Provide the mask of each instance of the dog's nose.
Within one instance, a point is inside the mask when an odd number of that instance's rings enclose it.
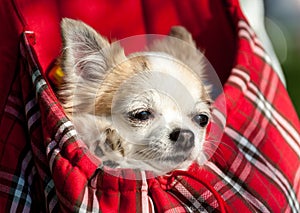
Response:
[[[174,129],[170,134],[169,137],[171,141],[176,142],[178,148],[184,149],[188,149],[192,147],[194,144],[194,133],[192,131],[184,129],[182,129],[176,128],[178,129]]]

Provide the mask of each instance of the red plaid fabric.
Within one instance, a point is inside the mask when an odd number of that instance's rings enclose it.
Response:
[[[8,212],[209,212],[300,212],[300,150],[299,121],[285,88],[270,65],[270,60],[256,36],[245,20],[236,1],[226,1],[231,21],[235,31],[237,44],[234,64],[230,75],[224,86],[226,104],[226,112],[221,109],[215,111],[217,119],[226,121],[225,131],[218,148],[211,160],[204,166],[193,165],[188,172],[175,172],[165,177],[153,177],[151,173],[132,170],[118,170],[108,171],[99,159],[90,154],[83,142],[78,139],[72,123],[67,119],[50,86],[41,73],[42,68],[35,50],[31,32],[24,32],[20,50],[21,56],[16,68],[18,71],[13,78],[0,120],[0,210]]]

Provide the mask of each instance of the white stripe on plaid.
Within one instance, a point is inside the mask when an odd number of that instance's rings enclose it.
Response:
[[[19,206],[19,203],[24,203],[24,208],[21,212],[30,212],[30,209],[32,204],[32,200],[30,195],[30,191],[29,187],[32,185],[33,177],[36,173],[35,167],[28,165],[31,163],[32,159],[32,155],[31,151],[28,151],[23,160],[21,166],[20,170],[20,174],[17,175],[12,178],[13,182],[17,184],[16,188],[15,186],[13,191],[9,193],[13,195],[12,207],[11,205],[10,213],[11,212],[16,212]],[[26,173],[30,168],[30,172],[28,176],[26,178]]]
[[[51,154],[49,162],[50,170],[52,173],[52,168],[55,158],[59,152],[60,151],[56,149],[55,151],[55,148],[57,145],[56,141],[52,141],[47,145],[46,152],[48,156],[49,154],[49,153],[53,151],[52,156]]]
[[[64,134],[61,139],[59,143],[59,147],[57,147],[57,143],[56,141],[52,141],[48,144],[47,149],[47,154],[49,154],[53,149],[53,151],[50,158],[49,164],[51,172],[52,172],[53,167],[53,163],[54,163],[56,157],[61,151],[63,144],[71,138],[76,136],[76,134],[77,134],[75,130],[70,130]]]
[[[38,69],[34,71],[32,75],[32,82],[35,83],[36,79],[41,76],[41,74],[39,70]]]
[[[33,107],[35,107],[37,104],[36,99],[34,98],[32,99],[26,103],[25,107],[25,111],[27,118],[28,129],[31,130],[31,128],[34,124],[34,123],[40,119],[41,115],[40,116],[40,111],[38,110],[35,111],[34,114],[29,117],[29,113]]]
[[[203,203],[203,198],[201,196],[199,197],[200,201],[193,196],[190,192],[190,191],[185,188],[180,182],[176,182],[176,184],[174,184],[174,188],[175,188],[193,205],[191,206],[187,206],[187,204],[182,204],[187,207],[187,209],[191,211],[192,212],[198,211],[202,212],[207,213],[207,211],[201,204],[202,201]],[[179,198],[178,200],[180,200]]]
[[[74,128],[72,122],[68,120],[68,121],[63,122],[59,127],[55,134],[55,141],[57,141],[59,145],[59,146],[61,150],[65,142],[67,142],[70,138],[74,137],[76,141],[77,139],[78,141],[77,132]],[[86,146],[85,145],[84,143],[79,144],[82,145]]]
[[[53,212],[54,208],[58,205],[58,200],[55,194],[52,198],[51,198],[48,197],[50,193],[54,191],[55,190],[55,186],[53,181],[51,178],[46,184],[44,189],[45,197],[47,198],[47,202],[50,198],[50,201],[48,204],[49,212]]]
[[[259,132],[253,140],[254,145],[252,144],[248,148],[252,149],[260,143],[264,136],[264,129],[268,123],[269,120],[273,125],[277,127],[279,131],[285,139],[298,155],[300,154],[300,149],[297,144],[297,140],[293,140],[299,137],[297,131],[279,114],[267,100],[273,100],[276,90],[276,85],[278,85],[278,79],[273,77],[268,83],[274,85],[266,95],[266,99],[260,90],[251,82],[249,74],[241,70],[237,69],[233,69],[232,74],[228,80],[230,82],[235,84],[240,87],[244,94],[248,98],[254,103],[256,103],[259,110],[256,111],[254,117],[243,135],[247,137],[253,132],[256,126],[255,121],[260,117],[262,112],[264,113],[264,119],[261,123],[262,127]],[[298,209],[299,204],[295,198],[294,192],[286,179],[277,169],[275,173],[281,178],[276,182],[282,189],[285,192],[290,205],[294,206]],[[239,35],[245,38],[250,42],[252,50],[258,55],[264,58],[266,58],[264,51],[262,51],[260,47],[256,47],[249,34],[250,29],[248,26],[248,31],[244,30]],[[264,70],[263,74],[265,79],[268,79],[270,75],[270,70]],[[253,161],[253,156],[249,157],[250,155],[244,152],[245,156],[249,161]],[[261,86],[264,91],[267,86],[266,81],[263,81]],[[272,167],[270,163],[266,161],[267,165]],[[242,23],[243,27],[247,27],[244,22]],[[262,170],[264,173],[269,173],[263,170]],[[280,183],[283,182],[285,186]],[[259,164],[253,164],[257,166]],[[282,127],[283,125],[285,129]],[[231,135],[233,138],[235,137]],[[271,171],[273,171],[271,167]],[[282,125],[281,127],[280,122]],[[236,141],[240,142],[239,140]],[[257,154],[256,152],[253,153]]]
[[[35,62],[33,54],[25,33],[23,35],[27,50],[30,56],[33,61],[35,69],[30,71],[32,76],[32,81],[35,86],[36,94],[40,94],[48,86],[41,73],[36,62]],[[48,208],[50,212],[55,211],[58,203],[58,199],[56,195],[53,179],[47,176],[47,175],[43,169],[39,169],[39,173],[41,177],[45,182],[46,186],[45,187],[45,193],[48,204]],[[54,149],[53,153],[50,159],[50,171],[52,172],[53,163],[55,158],[60,151],[60,149],[55,149],[57,145],[56,141],[52,141],[46,148],[48,154]],[[33,124],[40,119],[40,112],[38,109],[29,119],[28,117],[29,130]],[[31,99],[25,106],[26,114],[37,104],[35,98]],[[33,143],[31,148],[37,153],[41,152]],[[66,122],[64,126],[59,134],[63,132],[65,128],[69,127],[70,122]],[[66,141],[70,137],[65,137],[60,141]],[[39,159],[43,162],[44,162],[44,159]],[[36,156],[44,156],[38,154]],[[49,196],[51,192],[51,198]],[[55,135],[58,137],[58,134]],[[48,182],[45,181],[48,180]]]
[[[36,93],[39,94],[42,92],[42,88],[47,85],[46,80],[45,82],[44,78],[40,78],[41,77],[41,73],[40,70],[37,69],[32,75],[32,82],[35,84],[36,88]],[[36,79],[39,78],[41,79],[38,80]]]
[[[148,196],[148,187],[145,171],[141,171],[142,186],[141,187],[141,196],[142,212],[144,213],[148,213],[150,212],[149,205],[149,200],[150,198]]]
[[[34,114],[29,118],[27,122],[28,124],[28,129],[31,130],[31,126],[32,127],[34,123],[40,119],[41,115],[40,116],[40,111],[36,111],[35,114]]]
[[[285,194],[288,200],[289,204],[292,208],[294,211],[292,212],[298,212],[300,211],[299,204],[296,197],[295,193],[289,183],[287,179],[283,176],[281,172],[276,169],[272,164],[267,161],[255,146],[244,137],[237,132],[232,129],[227,127],[225,130],[227,134],[235,140],[238,144],[238,146],[240,150],[244,155],[249,162],[250,162],[263,173],[275,182],[281,189]],[[245,147],[252,151],[249,153],[245,152],[244,149]],[[258,156],[258,159],[254,158],[254,154]],[[272,192],[270,192],[270,195],[272,195]]]
[[[263,47],[263,45],[261,41],[259,40],[261,39],[258,39],[255,32],[244,20],[240,20],[238,23],[238,28],[244,28],[248,31],[251,36],[251,37],[255,43],[256,44],[260,46],[261,47]]]
[[[93,212],[93,213],[100,212],[100,208],[98,200],[96,194],[96,190],[93,190],[90,187],[90,191],[91,189],[92,191],[92,197],[91,201],[90,198],[91,190],[90,192],[87,186],[86,188],[85,186],[84,190],[84,194],[82,200],[78,209],[75,210],[80,213]],[[88,205],[90,201],[91,202],[92,202],[92,207]],[[90,210],[91,209],[93,210]]]
[[[8,100],[5,107],[4,111],[14,117],[22,121],[24,120],[24,117],[22,111],[19,109],[22,109],[23,105],[21,98],[16,96],[12,94],[10,94],[8,98]]]
[[[270,110],[274,113],[273,115],[276,120],[280,123],[287,128],[287,132],[281,130],[283,129],[281,127],[279,132],[285,136],[290,137],[285,133],[290,133],[293,138],[295,139],[296,145],[300,147],[300,137],[297,131],[291,126],[289,122],[280,115],[277,111],[273,109],[272,105],[268,102],[266,100],[266,107],[272,109]],[[252,50],[258,55],[264,58],[268,57],[264,50],[260,47],[256,46],[252,39],[256,37],[254,32],[248,24],[244,21],[239,21],[238,25],[240,29],[241,28],[245,28],[246,30],[247,31],[239,30],[242,31],[244,36],[239,36],[246,38],[249,42],[251,45]],[[236,72],[244,78],[245,82],[250,82],[250,76],[246,73],[241,70],[235,69],[233,69],[232,73]],[[250,88],[254,90],[264,103],[265,101],[264,97],[262,94],[259,90],[254,84],[250,83]],[[268,74],[264,71],[265,77],[267,80],[268,78]],[[296,150],[296,154],[300,154],[299,149],[299,147]],[[274,88],[273,92],[275,95],[276,89],[275,84],[273,88]],[[245,89],[246,87],[244,83],[241,87],[241,88]],[[262,82],[266,84],[267,84],[267,81]],[[289,144],[293,147],[294,147],[294,145]],[[235,78],[235,75],[231,77]],[[277,84],[279,82],[276,82],[276,86]],[[274,124],[277,125],[278,123]],[[257,44],[257,39],[256,42]],[[270,83],[269,81],[268,84]]]
[[[25,111],[27,115],[29,111],[36,105],[37,105],[36,99],[34,98],[32,99],[26,103],[25,107]]]
[[[19,111],[21,110],[17,109],[14,107],[6,105],[4,111],[14,117],[22,121],[24,120],[24,117],[22,116],[23,114]]]
[[[163,212],[165,213],[186,213],[187,209],[186,209],[181,206],[176,207],[165,211]],[[191,211],[190,213],[192,213]]]
[[[263,59],[270,65],[272,64],[271,62],[271,58],[266,54],[265,50],[262,47],[255,45],[258,44],[262,46],[260,41],[259,41],[251,28],[245,21],[241,20],[238,24],[239,29],[238,36],[242,38],[245,38],[249,43],[253,52]]]
[[[216,117],[220,122],[221,126],[222,124],[221,128],[225,129],[224,128],[226,125],[226,116],[216,108],[215,107],[212,111],[212,115]]]
[[[242,37],[248,40],[250,45],[254,52],[256,54],[262,58],[269,64],[271,64],[271,60],[269,56],[264,52],[264,50],[259,47],[255,46],[255,44],[251,38],[246,30],[243,29],[239,31],[238,36],[241,37]]]
[[[201,195],[201,196],[205,201],[205,203],[206,201],[208,205],[212,207],[208,212],[210,212],[214,209],[217,209],[219,207],[219,203],[218,203],[217,199],[213,199],[209,204],[207,201],[209,197],[214,196],[212,192],[208,190],[204,192]],[[216,191],[218,191],[216,187],[214,187]],[[222,181],[223,185],[225,184]]]
[[[258,133],[256,133],[255,139],[252,140],[254,145],[257,146],[262,140],[265,135],[265,129],[269,123],[269,120],[266,118],[271,116],[268,116],[264,117],[263,118],[261,113],[259,110],[255,110],[254,115],[252,115],[252,119],[247,128],[244,132],[243,134],[246,138],[249,137],[256,128],[258,124],[259,123],[254,121],[259,121],[261,116],[263,119],[263,120],[259,122],[260,128]],[[267,84],[274,85],[274,88],[275,88],[278,83],[278,79],[277,77],[276,79],[274,75],[273,76],[268,82],[266,81],[262,81],[260,86],[261,90],[262,93],[266,94],[266,98],[271,101],[275,100],[274,99],[276,90],[275,89],[271,88],[267,93],[266,90],[268,86]],[[262,76],[267,78],[270,76],[271,68],[268,66],[266,66],[263,72],[264,76]],[[250,76],[248,75],[244,72],[240,72],[240,75],[243,76],[242,78],[247,79],[247,85],[249,81],[250,83]],[[235,78],[235,74],[239,72],[238,69],[233,69],[232,72],[232,77]],[[240,86],[245,87],[241,83]],[[244,93],[247,93],[247,90],[245,90]],[[237,79],[239,82],[240,78]]]
[[[237,193],[236,192],[235,190],[227,190],[226,192],[222,194],[222,199],[223,197],[224,201],[228,200]],[[222,188],[226,186],[224,181],[220,181],[216,183],[214,187],[216,191],[220,191]],[[213,202],[211,205],[217,205],[218,207],[218,203],[214,201]],[[211,196],[211,193],[208,195]]]
[[[63,145],[71,138],[73,138],[71,137],[75,138],[77,137],[77,133],[76,130],[72,129],[74,130],[70,130],[65,133],[59,142],[59,146],[62,150]]]
[[[256,37],[254,33],[250,27],[244,21],[240,21],[239,24],[240,31],[239,32],[239,36],[245,38],[249,41],[251,47],[255,54],[256,54],[262,58],[267,62],[270,63],[270,59],[265,52],[261,47],[256,46],[256,44],[260,44],[259,40]],[[268,211],[266,207],[249,193],[242,188],[239,184],[235,182],[229,177],[224,174],[220,171],[216,172],[222,176],[227,183],[228,183],[247,200],[255,206],[255,207],[264,211]],[[233,162],[230,169],[231,172],[235,173],[241,164],[242,154],[243,153],[239,153]],[[243,169],[239,178],[241,181],[245,181],[250,173],[250,165],[248,162]],[[223,194],[225,200],[234,195],[233,191],[229,190]],[[247,92],[247,84],[241,84],[240,87],[243,93]],[[251,123],[247,133],[248,134],[252,132],[253,125]],[[258,144],[261,140],[263,135],[259,135],[257,142]],[[248,82],[250,81],[250,76],[248,76],[244,79]],[[218,183],[218,188],[223,186],[221,183]],[[239,79],[238,76],[233,76],[233,78]],[[253,149],[254,145],[249,149]],[[269,77],[265,75],[266,79]],[[255,41],[252,40],[254,37]],[[269,95],[274,95],[270,93]],[[264,87],[263,89],[265,89],[265,85]],[[263,73],[266,74],[267,72]],[[259,114],[255,115],[258,116]],[[214,168],[214,166],[211,167]],[[269,97],[272,98],[274,97]],[[251,150],[254,151],[256,150]]]
[[[296,172],[294,180],[294,185],[293,183],[294,187],[294,191],[295,190],[297,194],[296,194],[299,201],[300,199],[300,166]]]
[[[263,203],[262,203],[252,195],[248,192],[241,186],[240,185],[225,174],[214,164],[211,162],[207,162],[207,164],[206,165],[222,178],[225,183],[227,186],[229,185],[246,200],[250,204],[260,211],[265,213],[270,212]],[[221,195],[225,202],[226,200],[224,196],[224,195],[226,192],[225,193]],[[231,191],[233,190],[228,190]]]
[[[246,97],[250,99],[254,103],[256,103],[259,110],[256,111],[254,117],[243,135],[247,137],[252,133],[256,126],[255,120],[257,120],[261,116],[261,112],[263,112],[265,116],[262,118],[266,118],[261,122],[262,127],[259,132],[253,140],[253,144],[249,143],[248,147],[253,153],[257,154],[257,150],[254,150],[259,143],[264,137],[264,130],[269,120],[277,128],[289,144],[295,151],[299,156],[300,152],[300,149],[296,142],[293,138],[299,136],[297,132],[273,107],[266,99],[262,93],[250,80],[250,76],[245,72],[241,70],[237,69],[233,69],[232,74],[228,81],[237,85],[241,88]],[[299,207],[295,194],[290,185],[284,176],[277,170],[275,170],[276,176],[280,178],[276,181],[286,195],[289,203],[291,207],[295,206],[294,211],[298,211]],[[276,89],[275,85],[273,90],[271,89],[266,95],[268,100],[273,100]],[[254,158],[247,153],[243,152],[248,160],[258,167],[260,164],[254,162]],[[266,81],[261,84],[266,84],[268,77],[270,76],[268,71],[271,71],[266,69],[263,73]],[[267,175],[272,178],[274,174],[267,172],[266,168],[262,167],[260,170]],[[268,84],[276,85],[278,82],[274,76]],[[271,171],[275,168],[260,155],[264,160],[265,163],[270,167]],[[234,138],[239,142],[244,142],[236,139],[236,135],[231,135],[232,138]],[[261,85],[262,89],[266,89],[266,85]],[[284,185],[280,184],[284,182]],[[281,122],[282,126],[279,124]],[[285,129],[282,127],[284,125]]]
[[[73,125],[70,121],[66,121],[61,124],[56,132],[54,137],[55,139],[48,144],[46,149],[47,151],[47,155],[51,152],[53,153],[51,154],[49,164],[51,172],[52,172],[53,164],[57,155],[59,154],[63,146],[70,138],[74,137],[76,138],[77,137],[77,133],[75,129],[70,129]],[[57,148],[57,144],[59,145]]]
[[[47,146],[46,151],[47,156],[55,147],[57,145],[56,141],[51,141]]]
[[[257,104],[258,109],[265,114],[265,115],[273,125],[277,127],[279,131],[294,151],[300,158],[300,148],[299,144],[300,140],[300,137],[296,129],[292,126],[290,124],[284,117],[280,115],[266,99],[256,86],[251,82],[247,80],[251,77],[245,72],[237,69],[233,69],[232,74],[234,74],[227,80],[230,82],[235,84],[241,88],[241,89],[249,87],[251,90],[244,90],[245,96],[252,101]],[[235,74],[239,74],[242,78],[234,75]],[[274,86],[273,93],[276,89]]]
[[[74,125],[72,123],[71,121],[67,121],[63,123],[59,126],[59,127],[55,135],[55,139],[56,141],[60,141],[60,140],[65,129],[70,127]]]
[[[180,200],[176,195],[171,192],[167,192],[171,195],[178,200],[177,201],[182,205],[178,207],[178,206],[173,208],[166,211],[164,212],[177,213],[179,212],[182,213],[180,212],[185,213],[194,213],[197,211],[193,211],[189,206],[188,207],[186,203],[183,202],[185,201]],[[204,211],[206,211],[205,208]]]
[[[18,106],[22,107],[23,106],[23,102],[21,98],[21,97],[11,94],[10,94],[8,98],[8,101],[17,105]]]
[[[239,177],[239,181],[243,181],[244,182],[250,174],[251,172],[251,167],[250,163],[246,163],[244,166],[243,171],[240,175]],[[242,153],[238,153],[238,154],[231,165],[230,171],[233,173],[235,173],[239,167],[241,163],[242,157]],[[224,192],[222,196],[224,200],[227,200],[234,196],[236,192],[236,190],[241,189],[241,186],[237,183],[235,183],[235,190],[229,190],[225,192]],[[223,181],[220,181],[216,183],[214,187],[217,191],[220,191],[225,186]],[[242,191],[238,191],[239,194],[241,192],[245,189],[242,189]],[[210,204],[213,205],[213,204],[214,203]],[[230,178],[229,176],[228,178]]]
[[[59,154],[61,150],[57,148],[55,149],[54,149],[51,156],[49,161],[49,165],[51,173],[53,172],[53,164],[55,160],[57,155]]]
[[[155,209],[153,201],[151,197],[149,195],[148,197],[149,201],[152,212],[155,213]]]

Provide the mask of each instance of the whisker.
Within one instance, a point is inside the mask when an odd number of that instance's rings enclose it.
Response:
[[[131,157],[140,158],[142,160],[147,160],[156,158],[160,157],[160,153],[157,151],[159,151],[158,147],[154,148],[155,147],[148,148],[150,147],[146,147],[146,148],[139,150],[131,155],[133,156]]]
[[[230,166],[223,156],[224,156],[223,151],[224,150],[218,149],[218,148],[221,143],[225,148],[230,149],[234,156],[238,154],[237,150],[234,150],[233,147],[232,147],[226,143],[221,141],[210,140],[206,140],[204,144],[203,143],[204,152],[208,153],[211,159],[211,157],[216,156],[214,157],[221,161],[220,163],[223,163],[228,169]],[[213,143],[216,142],[218,143]]]
[[[209,142],[209,145],[215,145],[217,147],[221,144],[227,148],[233,151],[235,151],[232,147],[225,142],[221,141],[213,140],[205,140],[203,145],[206,146],[204,145],[208,145]]]
[[[228,167],[230,166],[222,155],[215,151],[212,151],[211,155],[210,154],[210,158],[213,156],[217,156],[218,157],[218,161],[219,159],[225,166],[226,164],[226,168],[230,168]],[[206,152],[208,152],[212,150],[206,150]]]

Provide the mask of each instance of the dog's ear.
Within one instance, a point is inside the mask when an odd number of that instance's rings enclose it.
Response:
[[[70,74],[69,72],[73,73],[89,80],[93,80],[97,79],[102,75],[112,66],[119,60],[125,57],[123,49],[119,46],[115,45],[111,46],[108,41],[94,30],[94,29],[80,21],[64,18],[61,23],[61,29],[63,44],[63,50],[61,62],[61,66],[66,74]]]
[[[93,105],[95,100],[95,96],[108,71],[117,64],[126,59],[123,49],[118,44],[111,45],[108,41],[89,26],[80,21],[64,18],[61,23],[61,30],[63,45],[62,55],[59,62],[64,74],[63,82],[58,89],[58,97],[67,113],[78,112],[91,112],[93,109]]]
[[[173,26],[170,31],[169,34],[169,36],[177,38],[186,42],[192,46],[196,48],[196,44],[192,37],[191,33],[185,28],[181,26]]]
[[[153,43],[149,48],[149,50],[154,51],[163,52],[168,54],[178,59],[187,65],[193,70],[199,72],[202,68],[203,70],[204,63],[203,58],[203,54],[197,49],[196,44],[192,37],[191,33],[187,31],[185,27],[179,26],[175,26],[173,27],[172,27],[169,33],[169,37],[164,38],[164,39],[154,42]]]
[[[173,26],[169,32],[169,36],[163,39],[156,41],[155,40],[151,46],[150,44],[149,50],[154,51],[163,52],[168,54],[176,58],[186,65],[190,67],[193,71],[199,75],[204,84],[205,90],[210,94],[213,88],[206,81],[207,76],[206,71],[207,62],[204,57],[203,53],[198,50],[196,43],[193,39],[191,33],[185,28],[181,26]]]

